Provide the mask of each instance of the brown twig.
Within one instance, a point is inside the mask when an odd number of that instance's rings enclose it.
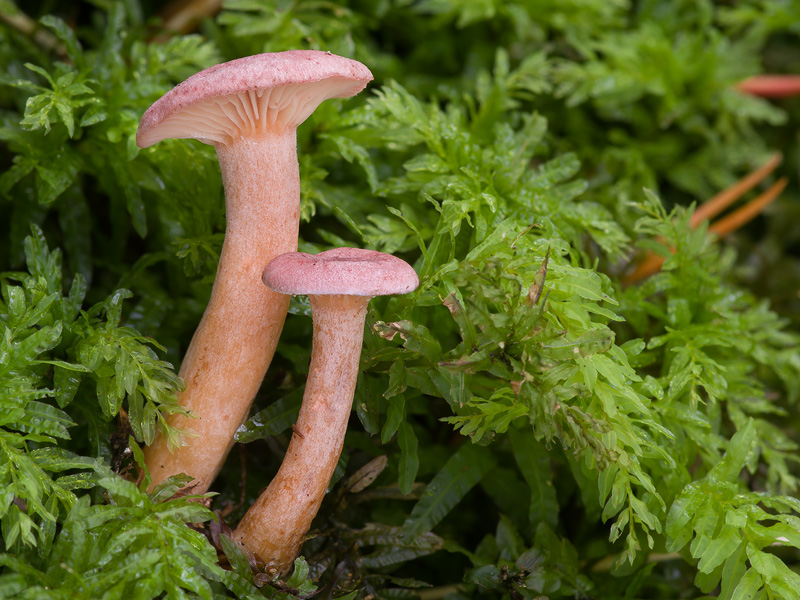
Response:
[[[177,32],[183,34],[192,32],[203,19],[214,16],[221,8],[222,4],[222,0],[172,0],[159,14],[163,21],[163,29],[170,32]]]
[[[33,38],[34,42],[47,50],[57,52],[63,55],[63,46],[60,42],[57,37],[44,28],[40,27],[38,23],[22,11],[15,7],[16,11],[0,12],[0,20],[24,35]]]

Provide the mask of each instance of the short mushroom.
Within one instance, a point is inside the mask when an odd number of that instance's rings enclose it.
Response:
[[[234,537],[266,564],[283,573],[290,567],[319,508],[342,450],[358,374],[367,305],[373,296],[407,293],[417,288],[418,278],[414,270],[401,259],[380,252],[349,248],[339,248],[312,255],[301,253],[287,253],[273,260],[264,271],[263,282],[272,289],[282,294],[308,294],[312,310],[313,324],[312,357],[302,405],[286,455],[277,475],[245,515],[234,532]]]
[[[325,52],[308,50],[261,54],[220,64],[193,75],[154,103],[143,115],[137,135],[137,144],[144,148],[168,138],[193,138],[216,147],[225,190],[226,212],[226,233],[210,301],[187,351],[179,373],[187,384],[178,401],[200,419],[174,415],[167,420],[172,426],[194,430],[199,436],[173,452],[160,434],[144,454],[155,485],[173,474],[186,473],[195,479],[193,490],[198,493],[206,491],[221,467],[233,443],[233,435],[246,416],[271,361],[288,308],[288,297],[267,290],[260,281],[262,266],[278,255],[296,250],[298,241],[300,188],[295,129],[327,98],[355,96],[373,77],[363,64]]]

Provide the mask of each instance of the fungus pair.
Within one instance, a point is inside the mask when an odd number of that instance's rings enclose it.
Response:
[[[171,426],[194,429],[197,439],[172,452],[160,434],[144,454],[155,485],[172,475],[185,472],[195,479],[193,491],[203,494],[212,483],[233,443],[234,433],[245,418],[272,359],[288,308],[288,294],[309,294],[314,325],[311,363],[302,406],[286,456],[277,475],[235,530],[234,537],[267,564],[285,572],[291,565],[319,507],[341,453],[356,383],[368,299],[378,295],[407,293],[418,287],[417,273],[404,261],[375,251],[342,248],[312,256],[296,252],[299,224],[299,171],[296,153],[296,129],[325,98],[354,96],[373,78],[367,68],[355,61],[318,51],[293,51],[248,57],[215,66],[191,77],[154,103],[142,117],[136,143],[143,148],[168,138],[193,138],[216,146],[225,192],[227,222],[225,239],[209,304],[190,344],[179,373],[187,384],[178,401],[198,418],[169,417]]]
[[[373,77],[362,63],[320,51],[293,51],[257,55],[214,66],[189,77],[152,105],[143,115],[137,134],[137,144],[144,148],[168,138],[193,138],[216,147],[225,190],[226,232],[210,300],[183,360],[179,374],[187,384],[178,401],[193,412],[197,419],[172,414],[167,421],[174,427],[195,430],[198,438],[181,447],[171,450],[161,434],[144,452],[154,485],[175,474],[186,473],[194,478],[194,493],[204,493],[216,477],[233,443],[234,432],[244,421],[273,356],[289,305],[289,297],[270,291],[261,282],[262,269],[272,258],[298,248],[300,185],[295,130],[324,99],[356,95]]]

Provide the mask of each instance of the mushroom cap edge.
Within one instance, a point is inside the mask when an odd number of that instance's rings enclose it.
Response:
[[[374,78],[368,68],[358,61],[319,50],[291,50],[282,52],[264,53],[245,57],[218,64],[196,73],[177,85],[152,104],[143,114],[137,131],[136,142],[139,147],[145,148],[171,136],[161,136],[157,132],[160,125],[185,109],[216,98],[296,84],[310,84],[338,79],[341,83],[334,92],[322,99],[357,95]],[[193,137],[205,141],[197,135],[186,135],[180,137]]]

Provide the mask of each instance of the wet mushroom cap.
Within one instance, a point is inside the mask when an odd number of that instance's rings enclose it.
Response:
[[[255,55],[223,63],[204,70],[190,77],[167,93],[147,110],[141,120],[136,140],[138,146],[144,148],[168,138],[192,138],[208,144],[228,144],[242,136],[262,134],[300,125],[325,99],[352,96],[360,92],[372,78],[369,69],[359,62],[321,51],[309,49]]]
[[[394,294],[403,294],[413,291],[419,284],[418,276],[412,267],[399,258],[377,251],[353,248],[336,248],[314,255],[298,252],[284,254],[273,259],[263,272],[262,280],[268,287],[279,293],[297,295],[345,295],[371,297]]]

